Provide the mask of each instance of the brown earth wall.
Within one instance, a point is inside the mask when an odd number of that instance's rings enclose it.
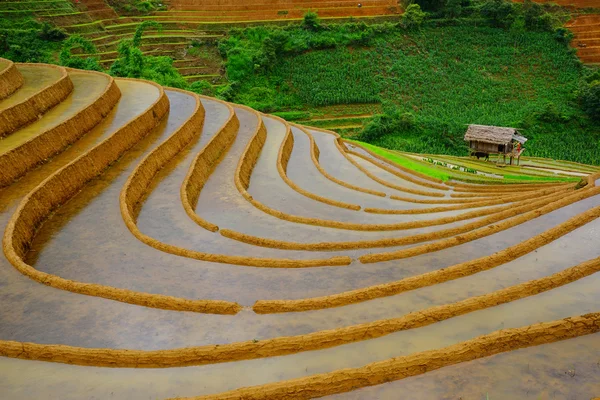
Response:
[[[12,341],[0,341],[0,356],[24,359],[90,366],[129,368],[161,368],[211,364],[279,356],[329,348],[360,341],[374,339],[396,332],[418,328],[476,311],[532,296],[571,283],[588,276],[600,270],[600,258],[596,258],[543,278],[526,282],[483,295],[410,313],[397,318],[386,319],[345,327],[294,336],[280,337],[258,341],[254,340],[225,344],[150,351],[122,349],[84,348],[79,347],[16,342]],[[597,323],[600,323],[600,315],[597,313]],[[515,350],[511,347],[505,350]]]
[[[162,88],[154,83],[148,82],[158,88],[160,94],[158,99],[143,113],[134,117],[125,125],[106,139],[47,178],[22,200],[7,226],[3,240],[3,247],[6,257],[17,270],[36,281],[55,288],[81,294],[102,297],[123,302],[157,308],[173,309],[175,304],[179,307],[184,306],[173,297],[137,292],[96,284],[73,281],[40,271],[25,262],[24,258],[39,226],[58,208],[76,194],[90,181],[102,173],[108,166],[139,141],[159,123],[169,109],[169,102]]]
[[[491,269],[519,258],[546,245],[594,220],[600,216],[600,211],[597,207],[572,218],[546,231],[520,243],[497,252],[491,255],[468,261],[445,268],[406,278],[396,281],[325,296],[293,300],[265,300],[257,301],[253,307],[253,311],[260,314],[307,311],[338,307],[390,296],[468,276]]]
[[[232,400],[236,399],[253,400],[268,400],[281,398],[290,399],[308,399],[355,390],[362,387],[371,386],[418,375],[444,367],[481,358],[508,351],[565,340],[588,334],[600,332],[600,313],[592,313],[576,317],[511,329],[506,329],[443,348],[390,359],[365,365],[359,368],[346,369],[290,380],[239,389],[211,395],[187,398],[187,400]]]
[[[147,180],[153,177],[152,171],[156,168],[160,169],[182,150],[180,139],[184,139],[191,133],[185,128],[180,128],[179,132],[174,133],[165,143],[155,150],[155,155],[149,155],[150,161],[142,161],[124,187],[120,200],[121,204],[121,212],[128,228],[137,239],[151,247],[170,254],[210,262],[265,268],[304,268],[328,266],[345,266],[351,263],[350,257],[334,257],[323,259],[299,260],[271,258],[260,258],[207,253],[184,248],[162,242],[142,233],[136,225],[136,212],[141,206],[147,194],[145,190],[151,185],[144,185],[136,183],[136,176]],[[184,311],[211,312],[222,310],[218,313],[236,313],[240,309],[238,304],[216,301],[192,301],[184,299],[175,299],[179,302],[173,305],[173,309]],[[203,166],[203,171],[213,172],[215,165],[206,164],[211,158],[215,162],[220,162],[219,150],[216,146],[227,142],[228,135],[237,134],[231,132],[231,124],[237,127],[239,123],[233,113],[229,120],[234,122],[224,124],[220,132],[216,134],[206,146],[211,148],[202,159],[204,164],[199,164],[195,167]],[[215,303],[224,303],[223,307],[217,307]],[[163,164],[152,165],[155,161]],[[200,173],[191,172],[195,175]],[[205,151],[201,150],[200,155]]]
[[[373,180],[383,185],[396,190],[402,192],[425,196],[434,197],[444,197],[444,193],[437,192],[423,191],[409,188],[397,185],[389,182],[378,177],[370,172],[354,160],[354,159],[348,155],[352,154],[371,162],[371,160],[362,155],[358,153],[352,152],[345,148],[344,144],[342,139],[338,138],[335,142],[338,149],[347,160],[366,175]]]
[[[289,159],[293,150],[294,142],[294,138],[289,125],[283,119],[272,117],[275,119],[280,120],[280,122],[286,124],[287,128],[286,134],[279,151],[277,165],[278,172],[281,177],[286,183],[289,186],[294,190],[302,195],[319,202],[341,208],[357,211],[361,209],[360,205],[342,202],[317,195],[300,187],[287,176],[287,171]]]
[[[73,91],[73,85],[65,68],[53,65],[45,64],[38,64],[41,66],[60,70],[62,75],[58,80],[45,87],[38,92],[33,94],[22,102],[0,111],[0,138],[9,134],[21,127],[38,119],[44,113],[64,100]],[[36,64],[26,64],[30,66]]]
[[[183,206],[188,216],[200,226],[210,231],[214,232],[218,231],[219,227],[199,216],[195,210],[201,191],[214,170],[229,150],[235,139],[239,128],[239,121],[232,107],[226,103],[230,113],[230,117],[220,129],[218,133],[214,135],[204,148],[200,151],[192,163],[188,172],[182,184],[180,192]]]
[[[505,212],[511,214],[506,217],[513,217],[505,221],[500,222],[494,225],[491,224],[496,222],[500,219],[495,220],[496,216],[491,217],[489,221],[482,228],[432,243],[421,245],[398,251],[380,253],[376,253],[360,256],[359,260],[364,263],[371,263],[405,258],[440,250],[478,239],[489,235],[518,225],[573,203],[595,195],[600,194],[600,188],[595,187],[588,190],[586,188],[578,190],[574,194],[567,196],[558,196],[562,198],[540,207],[535,207],[531,210],[520,215],[514,217],[515,213],[510,210]]]
[[[104,92],[90,104],[83,107],[71,118],[41,133],[19,146],[5,153],[0,156],[0,188],[8,185],[37,165],[45,162],[54,155],[59,153],[76,141],[100,122],[112,109],[120,99],[121,93],[112,76]],[[89,70],[89,74],[101,74]]]
[[[306,134],[309,138],[311,146],[311,158],[314,164],[321,174],[329,180],[341,186],[357,191],[378,196],[379,197],[387,197],[386,193],[381,192],[365,188],[360,187],[338,179],[332,176],[324,170],[319,161],[320,151],[311,133],[307,131],[303,126],[293,124],[298,128]],[[339,135],[335,134],[335,137],[339,137]],[[316,128],[310,128],[316,130]]]
[[[257,246],[290,250],[327,251],[362,249],[377,247],[389,247],[412,244],[446,238],[456,235],[470,235],[472,230],[483,228],[477,231],[480,237],[486,236],[485,232],[493,233],[508,228],[510,224],[486,227],[490,224],[525,213],[532,219],[536,217],[532,213],[542,208],[550,203],[554,204],[557,200],[566,197],[561,193],[546,196],[540,199],[536,199],[523,201],[519,207],[512,206],[506,210],[497,212],[485,218],[460,226],[434,232],[394,238],[343,242],[326,242],[308,243],[285,241],[258,237],[241,233],[227,229],[223,229],[219,232],[226,237]],[[452,219],[460,220],[460,216],[449,217],[426,221],[413,221],[397,224],[397,227],[405,226],[403,229],[411,229],[416,227],[433,226],[442,223],[450,223]],[[473,219],[475,215],[487,215],[488,210],[481,210],[466,214]],[[388,253],[378,253],[359,257],[360,262],[376,262],[370,260],[370,256]],[[264,206],[260,203],[255,202],[257,207]],[[270,213],[270,209],[265,207],[265,212]]]
[[[0,71],[0,100],[1,100],[9,96],[21,87],[23,83],[23,78],[13,62],[9,60],[1,59],[8,63],[8,66],[4,70]]]

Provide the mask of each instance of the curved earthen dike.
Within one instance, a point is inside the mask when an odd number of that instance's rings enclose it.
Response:
[[[556,342],[594,333],[600,332],[600,313],[593,313],[580,316],[518,328],[501,330],[444,348],[417,353],[373,363],[357,368],[350,368],[291,380],[244,388],[212,395],[177,399],[182,400],[232,400],[236,399],[253,400],[267,400],[280,398],[291,399],[307,399],[351,391],[362,387],[371,386],[418,375],[444,367],[518,349]]]
[[[588,190],[582,189],[573,194],[539,208],[530,211],[494,225],[485,224],[489,226],[457,236],[431,243],[397,251],[364,255],[358,258],[362,263],[372,263],[400,259],[415,256],[421,254],[437,251],[471,241],[518,225],[573,203],[595,195],[600,194],[600,187],[595,187]]]
[[[71,118],[54,127],[42,132],[21,145],[5,153],[0,156],[0,188],[10,184],[36,166],[46,162],[53,156],[61,152],[80,138],[99,123],[114,107],[119,101],[121,93],[114,79],[110,77],[109,84],[103,93],[89,105],[84,106]],[[94,71],[89,71],[85,73],[105,75]]]
[[[319,159],[320,155],[320,151],[316,143],[312,134],[308,130],[303,127],[299,125],[293,124],[293,125],[307,135],[309,139],[310,143],[311,151],[311,158],[313,163],[318,170],[324,177],[333,182],[341,186],[345,187],[349,189],[368,194],[374,195],[380,197],[385,197],[388,195],[386,193],[373,190],[357,186],[341,180],[336,178],[325,171],[323,167],[320,164]],[[339,135],[335,134],[336,139]],[[316,128],[312,128],[310,129],[317,130]]]
[[[0,72],[0,100],[4,99],[8,97],[16,91],[22,86],[24,81],[22,76],[12,61],[6,59],[0,58],[4,62],[8,63],[7,67]]]
[[[334,257],[323,259],[301,260],[270,258],[261,258],[207,253],[191,250],[162,242],[142,233],[136,225],[137,213],[147,195],[147,189],[151,187],[150,183],[156,174],[164,165],[170,161],[191,142],[190,135],[196,136],[200,134],[200,130],[196,130],[198,122],[187,121],[186,126],[181,128],[139,163],[136,169],[125,185],[120,197],[120,205],[123,218],[130,232],[140,241],[158,250],[175,255],[210,262],[223,263],[244,266],[267,268],[304,268],[328,266],[348,266],[352,261],[350,257]],[[216,166],[210,163],[218,163],[226,152],[218,146],[230,146],[237,134],[238,120],[233,112],[229,119],[211,139],[200,152],[190,169],[181,190],[183,200],[186,190],[195,191],[190,185],[197,185],[199,192]],[[202,300],[194,301],[183,299],[178,299],[178,303],[172,305],[170,309],[175,309],[183,311],[194,311],[208,313],[236,313],[242,308],[236,303]],[[189,212],[195,213],[189,202],[182,204],[189,208]],[[190,309],[192,303],[195,310]],[[193,183],[194,179],[199,182]]]
[[[360,205],[342,202],[317,195],[300,187],[286,175],[289,161],[294,145],[294,137],[289,124],[281,118],[275,117],[270,117],[277,120],[286,126],[286,133],[279,150],[277,162],[277,167],[279,175],[290,188],[302,195],[316,201],[326,204],[345,209],[357,211],[361,209]]]
[[[500,207],[505,210],[492,209],[495,213],[485,218],[460,226],[433,232],[393,238],[340,242],[324,242],[310,243],[286,241],[259,237],[223,228],[219,233],[229,238],[258,246],[289,250],[326,251],[361,249],[377,247],[389,247],[412,244],[446,238],[456,235],[465,234],[447,240],[456,240],[464,242],[489,235],[529,220],[541,215],[540,209],[547,210],[547,205],[558,204],[561,199],[571,199],[563,193],[558,193],[531,200],[522,201],[517,208],[513,205]],[[460,221],[460,216],[449,217],[426,221],[414,221],[397,224],[398,228],[403,225],[405,230],[424,226],[435,226],[438,222],[449,223],[455,218]],[[513,218],[506,222],[495,226],[487,226],[493,223],[507,219],[525,213],[526,218],[518,221]],[[378,261],[370,261],[371,257],[381,254],[398,254],[394,253],[381,253],[362,256],[358,259],[365,263]],[[479,215],[487,215],[491,210],[480,210],[465,214],[472,218]],[[441,241],[434,244],[427,245],[434,249]],[[479,229],[475,235],[471,235],[473,229]],[[265,207],[265,212],[270,213],[270,209]],[[264,206],[260,203],[256,202],[260,206]],[[422,249],[419,245],[416,249]]]
[[[474,192],[483,191],[481,192],[493,191],[510,191],[516,188],[520,189],[527,188],[542,188],[558,184],[557,182],[541,183],[512,183],[493,186],[497,182],[488,182],[488,184],[470,184],[459,182],[450,182],[445,182],[446,185],[454,187],[454,191]],[[434,182],[442,182],[437,179],[424,174],[413,171],[395,162],[373,152],[357,143],[354,143],[342,140],[343,143],[352,145],[360,148],[384,164],[388,164],[394,167],[394,168],[387,167],[368,158],[359,153],[348,150],[349,153],[367,160],[391,173],[403,178],[402,174],[398,175],[393,169],[396,168],[406,172],[420,177],[427,180],[431,180]],[[558,181],[560,186],[560,181]]]
[[[180,193],[184,209],[189,217],[200,226],[210,231],[215,232],[219,230],[219,227],[200,217],[195,210],[201,191],[212,173],[229,150],[235,139],[239,128],[239,121],[231,105],[224,103],[227,107],[231,115],[221,128],[210,140],[205,147],[201,150],[193,161],[188,172],[181,186]]]
[[[405,292],[465,277],[497,267],[519,258],[546,245],[600,217],[600,207],[596,207],[574,217],[546,231],[520,243],[497,252],[491,255],[453,265],[445,268],[406,278],[396,281],[325,296],[293,300],[258,300],[253,307],[254,312],[261,314],[307,311],[338,307],[395,295]]]
[[[536,191],[529,192],[519,195],[514,195],[507,197],[496,197],[490,200],[479,200],[472,202],[456,204],[457,205],[435,207],[418,209],[391,209],[369,208],[364,209],[365,212],[377,214],[421,214],[442,212],[456,210],[484,207],[503,204],[513,203],[524,200],[532,199],[558,192],[565,192],[565,190],[573,190],[573,188],[566,186],[565,187],[559,186],[557,187],[551,187]]]
[[[408,188],[406,187],[400,186],[382,179],[378,177],[370,172],[349,156],[349,154],[353,154],[358,156],[364,159],[364,156],[357,153],[353,153],[346,149],[343,144],[345,142],[340,138],[335,139],[335,144],[338,149],[347,160],[357,168],[371,179],[376,182],[380,184],[393,189],[401,192],[424,196],[433,197],[445,197],[444,193],[427,191]]]
[[[472,312],[532,296],[576,281],[599,271],[600,267],[600,258],[596,258],[543,278],[526,282],[493,292],[456,302],[433,307],[407,314],[397,318],[386,319],[345,327],[294,336],[280,337],[258,341],[254,340],[227,344],[199,346],[166,350],[145,351],[141,350],[88,348],[9,341],[0,341],[0,356],[32,360],[89,366],[125,368],[162,368],[212,364],[287,355],[306,351],[319,350],[380,337],[396,332],[418,328]],[[506,348],[506,352],[516,348]],[[546,332],[550,337],[553,332]]]
[[[25,262],[24,257],[40,225],[58,208],[81,190],[89,181],[98,176],[113,162],[140,140],[156,126],[166,114],[169,109],[169,101],[161,86],[148,82],[159,90],[159,98],[141,114],[136,116],[106,139],[47,178],[23,199],[8,224],[3,239],[3,247],[6,257],[17,270],[36,281],[55,288],[81,294],[95,296],[149,307],[169,309],[180,309],[193,306],[190,301],[171,297],[139,292],[96,284],[73,281],[40,271]]]
[[[38,119],[40,115],[61,102],[71,93],[74,87],[65,68],[48,64],[36,64],[44,67],[57,69],[61,71],[61,78],[47,86],[38,92],[33,94],[22,102],[14,105],[4,110],[0,111],[0,138],[9,134],[21,127],[29,123]],[[25,64],[28,65],[37,65],[35,64]]]

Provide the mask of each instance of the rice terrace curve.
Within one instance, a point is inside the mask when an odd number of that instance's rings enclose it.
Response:
[[[599,139],[560,149],[570,157],[543,157],[559,135],[528,135],[534,123],[579,129],[592,129],[595,121],[555,100],[528,121],[525,117],[510,127],[489,122],[520,94],[502,87],[503,74],[526,65],[545,75],[544,54],[518,65],[519,53],[510,49],[512,66],[462,69],[467,61],[458,57],[435,64],[445,42],[423,56],[426,34],[406,28],[403,13],[415,4],[389,0],[251,0],[114,1],[110,0],[0,1],[0,50],[26,63],[0,57],[0,225],[2,229],[0,264],[0,400],[162,399],[167,400],[291,399],[532,400],[600,400],[600,135],[591,130],[584,137]],[[430,112],[447,116],[451,107],[411,106],[413,114],[394,111],[371,85],[421,81],[454,73],[480,83],[485,77],[484,91],[507,90],[482,120],[459,125],[467,133],[455,145],[450,126],[419,118]],[[560,1],[553,12],[564,20],[548,50],[563,68],[589,68],[596,60],[596,0]],[[381,47],[386,35],[410,43],[402,62],[373,77],[347,71],[367,67],[365,29]],[[481,27],[479,16],[464,25],[443,14],[426,31],[444,40],[466,27],[476,32],[473,43],[498,28],[497,53],[504,53],[503,41],[524,42],[520,27]],[[428,152],[390,146],[392,135],[368,137],[369,127],[395,122],[403,130],[396,138],[408,147],[423,137],[409,136],[422,123],[437,131],[433,148],[460,149],[464,152]],[[6,39],[8,18],[24,18],[17,34],[48,38],[49,59],[43,61]],[[310,95],[323,103],[290,110],[264,104],[274,92],[285,103],[312,81],[319,81]],[[333,88],[339,77],[310,57],[323,49],[346,60],[346,87]],[[268,67],[241,56],[249,48],[251,54],[286,59],[284,64]],[[525,101],[536,102],[544,76],[523,89]],[[251,65],[236,81],[227,56]],[[314,65],[316,71],[284,81],[283,65],[293,72]],[[559,86],[571,108],[577,103],[572,86]],[[533,31],[526,36],[547,44],[548,32]],[[313,47],[283,51],[304,37]],[[548,90],[573,76],[571,70],[545,86]],[[572,44],[560,42],[568,27],[575,34]],[[422,74],[401,74],[423,61]],[[594,72],[588,89],[600,84],[600,72]],[[469,13],[479,13],[479,5],[463,2]],[[396,100],[408,103],[418,96],[404,93]],[[333,104],[327,96],[344,96],[350,100]],[[322,32],[334,32],[334,44],[323,39]],[[278,39],[282,48],[267,51]],[[445,96],[446,86],[435,86]]]

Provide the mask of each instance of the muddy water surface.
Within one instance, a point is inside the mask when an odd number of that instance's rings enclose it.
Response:
[[[59,104],[50,110],[40,119],[13,133],[0,141],[0,154],[4,153],[15,148],[36,136],[59,125],[72,117],[85,106],[90,104],[100,96],[106,88],[110,79],[106,76],[95,74],[80,72],[70,72],[69,76],[73,83],[74,88],[71,94]]]
[[[61,77],[61,71],[57,68],[39,65],[18,65],[17,67],[23,78],[23,85],[15,92],[10,96],[0,102],[0,111],[13,106],[22,102],[34,94],[55,82]]]

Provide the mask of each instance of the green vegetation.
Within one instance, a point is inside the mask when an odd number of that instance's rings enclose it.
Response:
[[[573,34],[558,26],[569,18],[568,10],[555,6],[527,2],[521,4],[495,0],[418,0],[427,14],[416,4],[410,5],[396,23],[367,24],[360,22],[332,24],[322,22],[315,13],[308,13],[302,24],[231,29],[217,48],[224,61],[227,83],[199,81],[191,84],[174,67],[171,57],[157,56],[160,50],[144,54],[141,49],[143,29],[160,25],[149,20],[137,26],[135,39],[119,41],[117,58],[108,71],[115,76],[142,78],[247,105],[262,111],[276,113],[284,118],[312,125],[335,128],[340,132],[383,147],[411,152],[465,155],[467,150],[462,139],[467,124],[474,123],[518,127],[529,138],[526,155],[600,164],[600,72],[581,65],[568,45]],[[48,62],[86,69],[102,70],[91,44],[76,36],[65,40],[67,34],[47,23],[36,22],[31,16],[0,21],[0,56],[23,62]],[[215,54],[216,49],[198,41],[188,49],[191,55]],[[160,1],[144,2],[129,0],[120,3],[122,7],[136,7],[143,2],[159,8]],[[90,53],[91,57],[81,58],[76,52]]]
[[[548,17],[544,7],[530,4],[510,5],[509,26],[495,27],[499,11],[492,15],[478,12],[489,2],[471,7],[469,18],[431,20],[414,30],[407,30],[403,23],[372,25],[357,23],[332,25],[310,22],[301,26],[277,27],[257,27],[231,31],[229,37],[221,43],[220,49],[226,60],[227,76],[231,84],[225,99],[245,104],[266,112],[298,111],[318,113],[322,107],[340,104],[350,105],[384,103],[384,114],[376,117],[360,134],[360,139],[384,147],[412,152],[466,155],[468,151],[462,139],[468,123],[518,127],[530,140],[526,145],[528,155],[572,160],[585,163],[600,164],[600,133],[595,121],[586,114],[582,103],[590,104],[590,109],[599,110],[599,106],[581,86],[585,80],[586,70],[565,43],[565,32],[550,29],[565,18],[563,8]]]

